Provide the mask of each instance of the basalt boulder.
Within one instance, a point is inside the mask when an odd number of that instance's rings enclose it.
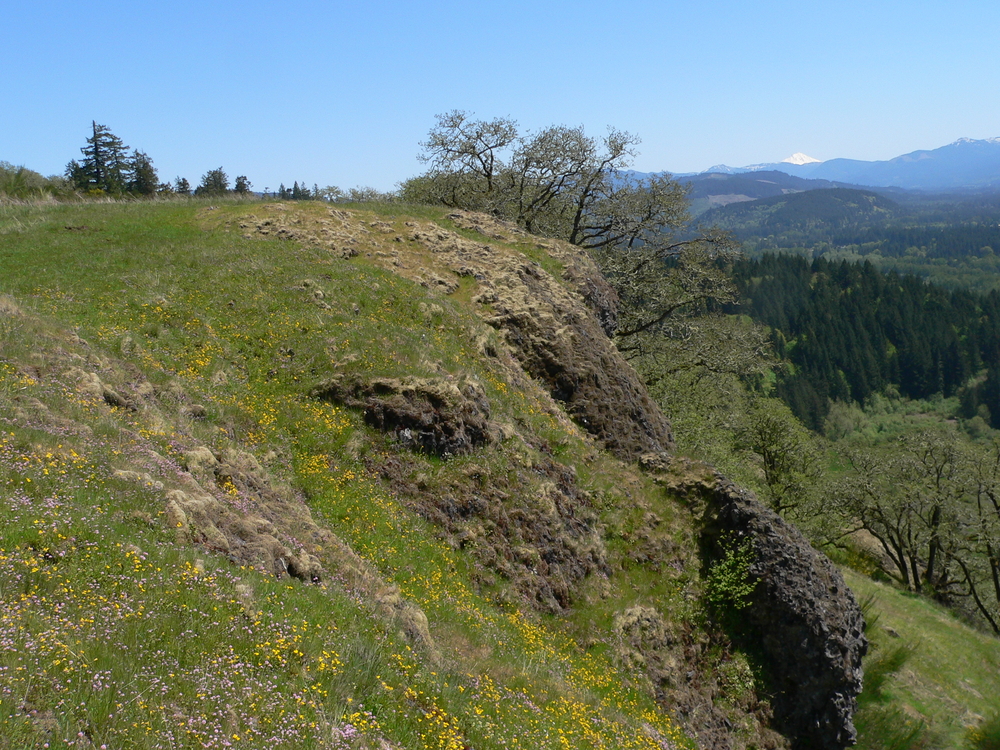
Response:
[[[796,528],[757,501],[752,495],[719,476],[714,491],[707,493],[703,537],[708,559],[719,559],[731,545],[747,543],[751,553],[750,577],[757,581],[747,607],[740,611],[743,626],[762,651],[767,662],[775,716],[782,730],[794,739],[796,749],[840,750],[854,743],[856,734],[852,719],[863,683],[862,658],[867,650],[864,619],[858,603],[838,570],[825,556],[815,551]]]

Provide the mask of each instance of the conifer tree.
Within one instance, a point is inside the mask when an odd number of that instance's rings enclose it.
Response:
[[[80,162],[72,161],[66,167],[66,177],[76,189],[84,191],[98,191],[111,194],[120,194],[126,189],[130,167],[128,155],[128,148],[120,138],[112,133],[108,127],[92,121],[92,135],[81,149],[84,158]]]
[[[143,152],[135,150],[130,161],[130,178],[127,184],[128,192],[138,195],[148,196],[154,194],[159,188],[158,176],[151,159]]]
[[[195,191],[195,195],[203,195],[207,196],[218,195],[223,195],[229,192],[229,178],[221,166],[217,169],[211,170],[202,177],[201,183]]]

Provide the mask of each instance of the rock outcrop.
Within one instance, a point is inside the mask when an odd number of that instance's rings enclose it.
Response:
[[[439,379],[414,378],[376,378],[368,379],[336,377],[319,384],[310,391],[312,397],[344,404],[351,407],[363,409],[366,422],[379,430],[395,433],[402,443],[419,450],[442,457],[466,454],[478,447],[493,442],[493,431],[489,422],[490,408],[483,387],[469,380],[461,382]]]
[[[600,440],[609,451],[626,460],[634,460],[644,452],[669,450],[674,446],[670,423],[649,396],[641,380],[608,338],[617,322],[616,295],[583,250],[555,240],[540,241],[508,225],[477,214],[457,212],[448,217],[457,224],[506,243],[533,242],[562,265],[561,280],[519,252],[510,251],[501,246],[475,242],[438,227],[419,227],[412,232],[411,239],[428,247],[441,265],[459,275],[475,277],[480,291],[476,298],[486,322],[502,332],[525,371],[545,386],[577,423]]]
[[[651,400],[639,378],[623,359],[589,309],[577,303],[541,269],[531,264],[523,264],[497,279],[497,293],[488,323],[504,332],[516,355],[530,375],[544,384],[555,399],[561,402],[577,423],[600,440],[609,451],[626,460],[633,460],[648,450],[668,450],[674,446],[669,422]]]
[[[530,236],[516,227],[483,215],[459,211],[448,215],[449,228],[428,221],[364,222],[356,215],[334,210],[317,222],[273,216],[255,226],[257,233],[293,238],[346,259],[358,254],[441,295],[468,295],[478,315],[497,332],[479,350],[540,384],[575,422],[618,458],[642,463],[675,496],[688,497],[703,520],[703,545],[708,561],[725,553],[724,538],[752,539],[753,559],[750,574],[758,581],[744,618],[771,669],[772,706],[741,707],[756,721],[777,723],[799,747],[839,750],[854,741],[853,714],[861,687],[861,658],[867,648],[861,611],[837,570],[790,525],[705,465],[678,473],[670,424],[611,340],[617,324],[617,297],[587,254],[567,243]],[[488,586],[497,575],[539,610],[558,613],[573,605],[582,581],[614,572],[589,493],[577,487],[573,472],[547,460],[518,472],[468,464],[468,476],[444,482],[415,470],[412,453],[404,451],[367,467],[387,480],[406,505],[445,530],[450,543],[469,551],[482,567],[482,579]],[[368,378],[347,374],[316,385],[310,395],[363,409],[366,421],[415,451],[444,457],[472,453],[499,440],[484,391],[473,382],[456,379],[442,378]],[[712,688],[692,667],[705,662],[703,645],[672,631],[656,607],[638,603],[615,618],[614,633],[623,665],[645,670],[664,705],[670,706],[707,747],[729,747],[733,729],[714,697],[728,695],[719,679]],[[766,727],[753,736],[770,738],[759,747],[785,747]],[[298,287],[322,302],[313,280]]]
[[[852,720],[863,677],[861,660],[867,649],[864,620],[859,605],[836,567],[824,556],[814,550],[798,530],[758,502],[752,495],[720,477],[715,487],[706,497],[703,539],[710,555],[724,555],[723,539],[750,540],[752,552],[750,575],[758,581],[745,612],[745,623],[756,638],[769,663],[775,717],[782,729],[795,739],[795,747],[822,750],[840,750],[854,743],[856,735]]]
[[[475,279],[477,310],[488,324],[503,332],[512,352],[529,375],[544,385],[575,421],[614,454],[631,462],[643,453],[670,450],[674,444],[670,423],[646,392],[645,386],[609,339],[617,325],[617,295],[585,251],[565,242],[532,236],[513,225],[479,213],[455,210],[447,219],[466,233],[475,232],[483,239],[478,241],[430,222],[407,221],[401,233],[384,221],[365,222],[353,213],[331,208],[324,217],[307,217],[280,204],[268,204],[260,208],[268,217],[249,216],[238,225],[249,236],[271,236],[294,240],[348,259],[381,234],[385,240],[367,255],[393,272],[444,295],[457,293],[462,277]],[[299,285],[322,307],[324,294],[311,279]],[[525,246],[536,256],[554,260],[551,268],[529,258]]]

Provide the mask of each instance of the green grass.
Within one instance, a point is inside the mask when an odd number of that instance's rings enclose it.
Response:
[[[598,633],[602,620],[539,618],[494,587],[475,586],[472,561],[405,505],[370,468],[398,448],[364,426],[358,413],[306,397],[311,385],[336,373],[473,377],[484,385],[497,417],[552,446],[594,491],[625,481],[577,430],[555,416],[540,390],[515,388],[501,365],[477,355],[474,343],[488,330],[463,304],[471,289],[443,298],[360,257],[348,261],[295,241],[242,238],[235,225],[260,204],[180,201],[0,207],[0,482],[0,593],[0,747],[367,747],[444,748],[559,747],[628,748],[686,746],[687,741],[645,685],[631,685],[605,648],[581,649],[571,634]],[[116,477],[115,469],[139,468],[168,484],[179,475],[183,451],[194,444],[253,451],[277,479],[305,493],[315,515],[426,613],[442,655],[437,661],[409,641],[360,594],[339,584],[336,571],[318,587],[234,564],[224,556],[179,544],[164,515],[162,491]],[[129,395],[145,379],[158,393],[159,422],[145,406],[134,413],[79,394],[67,373],[70,365],[99,374],[107,384]],[[538,454],[515,438],[473,458],[491,471]],[[606,604],[608,618],[646,578],[682,600],[679,584],[641,569]],[[469,462],[414,457],[414,463],[446,486]],[[610,505],[606,514],[627,532],[639,519]],[[180,415],[185,403],[204,404],[208,416],[193,421]],[[238,509],[251,499],[219,490],[218,496]],[[379,206],[375,217],[411,216],[395,206]]]
[[[901,646],[913,650],[896,673],[883,679],[880,690],[886,700],[899,710],[903,719],[912,723],[923,721],[939,735],[931,746],[945,748],[962,747],[968,731],[996,713],[1000,704],[1000,641],[965,625],[947,610],[922,597],[905,593],[885,584],[880,584],[849,570],[843,570],[847,583],[859,597],[873,597],[872,609],[879,618],[869,633],[874,648],[865,663],[873,662]]]
[[[306,240],[244,235],[239,223],[264,214],[264,203],[181,201],[0,206],[0,701],[0,747],[185,747],[392,748],[658,748],[691,746],[642,673],[621,662],[612,633],[615,615],[630,607],[656,605],[699,657],[704,681],[718,679],[720,706],[753,702],[753,670],[706,620],[693,522],[688,512],[644,476],[601,453],[537,388],[515,378],[499,358],[480,355],[480,341],[501,339],[473,312],[476,280],[465,276],[451,295],[436,294],[380,264],[374,239],[363,237],[350,260]],[[184,544],[165,520],[163,490],[114,475],[119,468],[143,471],[170,487],[180,477],[184,451],[195,445],[250,451],[275,479],[306,499],[315,518],[368,562],[386,584],[425,612],[438,653],[422,650],[360,590],[350,588],[320,545],[311,548],[326,564],[328,579],[315,586],[235,563],[222,554]],[[395,477],[446,494],[478,473],[513,487],[511,505],[536,497],[546,479],[536,468],[552,460],[571,468],[604,537],[612,576],[593,575],[579,585],[573,607],[561,616],[536,614],[511,587],[419,514],[380,469],[396,465]],[[895,672],[889,659],[875,705],[894,727],[923,718],[941,747],[957,747],[998,708],[1000,645],[928,603],[847,573],[855,591],[877,593],[877,658],[891,652],[890,626],[916,650]],[[470,456],[448,459],[405,453],[392,437],[369,429],[359,412],[309,398],[310,387],[334,375],[473,378],[483,386],[493,419],[517,433]],[[388,221],[401,235],[405,221],[432,221],[481,242],[482,236],[453,226],[443,210],[384,204],[352,207],[363,222]],[[141,405],[134,412],[79,393],[69,367],[91,372]],[[534,242],[509,245],[560,278],[564,266]],[[322,203],[289,204],[285,214],[316,222],[330,214]],[[213,487],[216,497],[239,511],[255,502],[235,487]],[[156,400],[140,401],[138,386],[152,383]],[[183,416],[191,403],[206,407],[203,419]]]

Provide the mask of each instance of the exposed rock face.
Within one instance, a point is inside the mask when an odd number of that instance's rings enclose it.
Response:
[[[483,316],[490,325],[502,331],[525,371],[545,385],[554,398],[562,403],[575,421],[604,443],[606,448],[624,460],[634,460],[644,452],[669,450],[674,446],[670,423],[651,399],[640,379],[607,337],[617,325],[616,296],[591,261],[581,249],[553,240],[542,241],[540,247],[564,266],[561,282],[522,254],[496,245],[478,243],[437,227],[423,226],[412,232],[410,239],[429,247],[440,264],[458,275],[475,277],[481,291],[476,299],[482,306]],[[458,212],[449,216],[457,225],[473,229],[496,241],[540,243],[538,239],[481,215]]]
[[[411,480],[411,472],[405,461],[383,461],[378,469],[411,508],[446,531],[453,545],[466,551],[483,566],[484,581],[495,576],[507,580],[527,604],[547,613],[560,613],[573,605],[581,582],[592,574],[612,575],[592,496],[578,487],[575,473],[552,460],[541,460],[528,467],[511,466],[498,471],[487,464],[468,464],[462,476],[445,483],[427,484],[428,476]]]
[[[429,222],[405,221],[406,229],[367,255],[393,272],[442,294],[457,293],[461,277],[476,279],[478,310],[487,323],[505,333],[511,349],[527,373],[544,385],[575,421],[618,456],[631,462],[643,453],[670,450],[674,445],[669,421],[650,398],[641,380],[608,339],[617,327],[617,296],[585,251],[561,241],[542,239],[528,234],[511,224],[475,212],[457,211],[447,216],[458,228],[478,232],[483,241],[476,241]],[[364,222],[351,213],[330,208],[326,217],[309,221],[278,203],[262,206],[268,217],[249,216],[238,225],[248,236],[261,235],[292,239],[348,258],[358,254],[372,237],[393,235],[396,230],[385,221]],[[525,256],[525,244],[553,259],[562,269],[554,275]],[[313,301],[324,307],[323,293],[312,280],[305,280],[299,287],[314,297]]]
[[[378,429],[395,432],[402,442],[422,451],[443,457],[465,454],[493,440],[489,418],[489,403],[481,386],[471,381],[458,382],[419,378],[375,378],[368,380],[341,377],[328,380],[312,389],[312,397],[339,402],[351,407],[364,409],[366,422]]]
[[[539,268],[530,264],[524,264],[498,279],[499,294],[493,304],[494,314],[487,322],[503,331],[525,369],[535,378],[545,384],[554,398],[562,402],[572,417],[589,432],[599,438],[611,452],[626,460],[632,460],[648,450],[666,450],[674,446],[669,422],[651,400],[637,375],[624,361],[590,311],[581,305],[568,304],[572,299]]]
[[[754,551],[750,574],[759,580],[745,615],[770,663],[776,719],[800,748],[839,750],[853,744],[856,735],[852,720],[863,677],[861,659],[867,650],[863,616],[854,597],[839,572],[828,559],[814,550],[798,530],[721,476],[709,497],[705,513],[704,540],[712,553],[722,555],[720,541],[727,533],[739,540],[751,539]]]

